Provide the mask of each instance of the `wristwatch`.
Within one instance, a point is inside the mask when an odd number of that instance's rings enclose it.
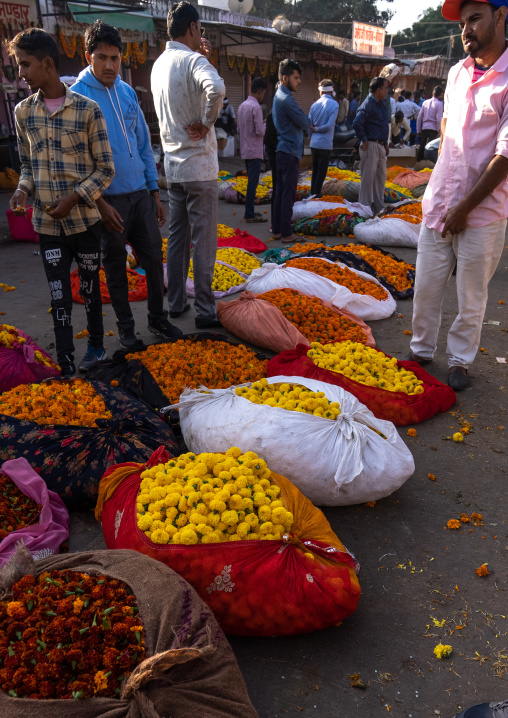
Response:
[[[159,194],[159,189],[152,189],[154,190],[150,190],[149,193],[153,196],[155,194]]]

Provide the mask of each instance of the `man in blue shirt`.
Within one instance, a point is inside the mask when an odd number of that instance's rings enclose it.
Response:
[[[276,157],[277,173],[277,180],[274,201],[272,221],[272,231],[274,239],[280,239],[286,244],[300,239],[293,232],[291,222],[292,212],[298,181],[300,161],[303,155],[303,131],[311,128],[310,120],[293,98],[292,93],[297,91],[301,83],[301,67],[296,61],[284,58],[279,65],[279,85],[273,101],[272,114],[278,138]]]
[[[115,166],[115,178],[97,204],[103,223],[101,235],[101,248],[108,289],[116,316],[120,343],[126,348],[133,349],[139,342],[134,331],[134,319],[129,302],[125,244],[129,242],[138,256],[146,275],[148,298],[148,330],[163,338],[183,336],[181,330],[169,323],[164,306],[164,291],[161,228],[165,221],[165,212],[160,202],[156,167],[151,147],[149,132],[135,92],[119,75],[121,60],[122,42],[118,29],[97,20],[85,32],[86,58],[90,66],[81,72],[71,90],[98,102],[105,118]]]
[[[376,76],[369,85],[369,95],[359,108],[352,126],[360,142],[361,174],[361,182],[359,199],[360,203],[372,209],[374,213],[380,212],[384,207],[384,191],[386,180],[386,158],[389,154],[388,141],[390,118],[384,105],[388,90],[388,80]]]
[[[311,137],[312,167],[311,194],[320,197],[323,184],[326,177],[330,157],[333,146],[334,129],[339,107],[338,103],[333,98],[335,94],[332,81],[328,79],[320,80],[318,87],[321,98],[310,107],[309,119],[314,129]]]

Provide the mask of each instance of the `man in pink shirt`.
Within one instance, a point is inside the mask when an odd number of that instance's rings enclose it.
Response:
[[[260,104],[263,100],[266,92],[266,82],[260,77],[252,80],[250,96],[240,106],[238,110],[238,131],[240,138],[240,148],[241,156],[245,161],[248,178],[244,219],[249,223],[266,222],[262,215],[254,211],[255,196],[260,174],[261,164],[263,157],[263,139],[266,129]]]
[[[425,145],[439,137],[441,129],[441,122],[443,115],[444,88],[438,85],[434,89],[432,98],[424,102],[417,119],[417,133],[420,140],[419,149],[417,158],[418,162],[424,159]]]
[[[460,21],[463,45],[469,57],[452,67],[449,73],[441,131],[440,155],[423,199],[423,223],[419,238],[413,316],[413,334],[409,359],[424,363],[431,361],[436,351],[445,287],[457,264],[457,291],[459,312],[448,334],[447,347],[449,370],[448,384],[456,391],[462,391],[469,383],[468,370],[478,350],[488,295],[488,285],[498,265],[504,246],[508,212],[508,52],[505,34],[508,0],[445,0],[441,10],[446,19]]]

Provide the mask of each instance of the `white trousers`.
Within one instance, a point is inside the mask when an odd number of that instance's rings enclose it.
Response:
[[[473,361],[480,345],[481,332],[488,296],[488,285],[497,268],[504,246],[507,220],[503,219],[479,228],[468,227],[461,233],[442,238],[441,233],[422,225],[418,245],[413,313],[411,350],[417,356],[431,360],[435,354],[442,317],[442,309],[445,287],[457,263],[456,280],[459,312],[448,333],[446,350],[449,366],[461,366],[467,368]]]

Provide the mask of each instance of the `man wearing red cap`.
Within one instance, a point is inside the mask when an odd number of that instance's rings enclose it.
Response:
[[[423,223],[418,246],[413,317],[413,334],[409,358],[423,364],[432,360],[436,351],[445,287],[457,264],[457,291],[459,312],[448,334],[447,349],[449,368],[448,384],[456,391],[464,390],[469,383],[468,370],[478,351],[490,280],[495,272],[503,251],[508,213],[508,50],[505,34],[508,0],[445,0],[441,12],[446,19],[460,21],[464,50],[470,56],[450,69],[446,91],[439,157],[423,199]]]

